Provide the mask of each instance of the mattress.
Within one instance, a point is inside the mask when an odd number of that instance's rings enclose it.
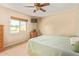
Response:
[[[63,56],[67,56],[72,55],[70,56],[75,55],[79,55],[75,53],[71,50],[71,47],[69,37],[66,37],[62,36],[64,37],[60,36],[53,36],[43,35],[35,38],[30,39],[28,42],[28,50],[31,55],[33,55],[37,56],[35,55],[40,56],[58,56],[62,55]]]

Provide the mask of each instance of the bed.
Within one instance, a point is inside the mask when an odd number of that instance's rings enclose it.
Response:
[[[28,46],[28,51],[30,55],[35,56],[61,56],[59,55],[66,56],[72,56],[79,55],[79,54],[72,51],[71,48],[69,37],[59,36],[55,36],[41,35],[43,36],[36,37],[29,40],[27,46],[28,44],[27,48]]]

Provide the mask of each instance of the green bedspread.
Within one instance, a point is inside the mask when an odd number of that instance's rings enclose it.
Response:
[[[30,39],[28,43],[28,51],[32,54],[30,55],[44,56],[54,56],[67,55],[75,55],[77,54],[73,54],[75,53],[71,51],[71,47],[69,37],[56,36],[52,36],[42,35],[44,36],[40,36],[35,38]]]

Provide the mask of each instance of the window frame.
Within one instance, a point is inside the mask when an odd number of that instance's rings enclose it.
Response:
[[[19,33],[22,31],[27,31],[27,21],[20,20],[12,19],[10,21],[10,25],[9,29],[10,33],[14,34]],[[13,26],[11,25],[11,21],[14,20],[19,21],[19,25]],[[21,22],[25,22],[26,23],[25,27],[26,25],[26,30],[21,30]],[[16,32],[12,32],[11,27],[19,27],[18,33],[16,30]]]

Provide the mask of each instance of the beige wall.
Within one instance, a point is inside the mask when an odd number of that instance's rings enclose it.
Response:
[[[74,7],[76,8],[73,8],[69,10],[63,12],[57,13],[57,14],[45,17],[40,21],[40,24],[39,29],[41,30],[42,34],[47,35],[67,35],[65,36],[76,35],[77,33],[77,29],[79,26],[75,23],[77,23],[77,20],[79,24],[78,17],[79,19],[78,15],[79,15],[78,13],[79,9],[78,7]],[[78,31],[79,31],[79,30],[78,29]]]
[[[0,24],[3,25],[4,25],[4,45],[5,47],[10,45],[13,44],[27,40],[27,39],[29,36],[25,34],[28,34],[30,32],[31,28],[30,18],[31,19],[30,17],[18,12],[5,8],[1,6],[0,7]],[[11,21],[10,16],[17,16],[21,17],[26,18],[30,21],[27,22],[29,23],[27,28],[28,30],[27,31],[28,33],[24,32],[20,32],[15,34],[10,33],[9,29],[10,23],[10,19]]]
[[[74,34],[79,34],[79,25],[78,27],[79,23],[79,16],[78,18],[79,12],[79,8],[75,8],[62,12],[61,12],[57,14],[46,17],[43,18],[37,26],[39,27],[34,27],[37,25],[34,25],[31,23],[30,22],[31,17],[28,16],[18,12],[5,8],[1,6],[0,7],[0,24],[3,25],[4,25],[4,39],[5,43],[4,41],[5,47],[15,43],[24,41],[28,39],[29,37],[29,32],[32,31],[33,27],[38,28],[41,30],[42,34],[53,35],[74,35],[72,34],[76,35]],[[10,19],[11,21],[10,16],[17,16],[26,18],[30,21],[27,22],[27,34],[26,32],[22,32],[15,34],[11,34],[9,31],[9,29]]]

